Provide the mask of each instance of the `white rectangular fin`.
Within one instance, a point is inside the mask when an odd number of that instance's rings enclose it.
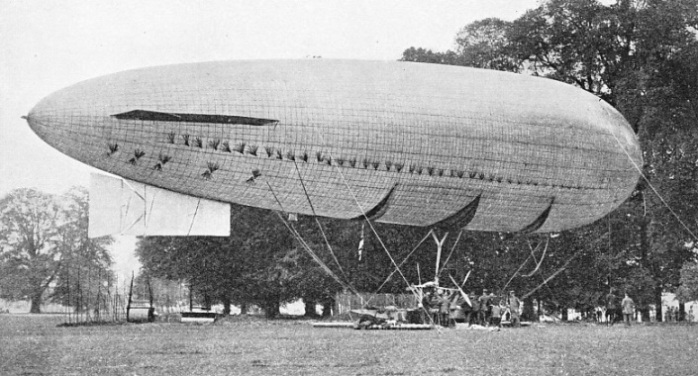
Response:
[[[167,236],[230,236],[230,204],[176,193],[152,186],[99,174],[91,174],[88,236],[91,238],[108,235]]]

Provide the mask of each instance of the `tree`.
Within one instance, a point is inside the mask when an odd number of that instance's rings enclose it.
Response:
[[[680,272],[680,286],[677,292],[677,298],[683,303],[691,301],[698,300],[698,264],[694,261],[689,261],[684,264]]]
[[[517,57],[510,52],[511,47],[508,35],[513,24],[496,18],[489,18],[484,20],[476,21],[466,26],[456,35],[457,53],[456,51],[457,58],[450,59],[459,65],[514,72],[519,72],[521,63]]]
[[[50,299],[72,307],[78,311],[93,308],[98,309],[106,303],[107,289],[111,287],[114,276],[111,269],[113,262],[107,248],[114,241],[110,236],[90,239],[87,235],[89,216],[88,192],[82,188],[72,188],[63,198],[62,206],[68,220],[59,227],[60,241],[58,245],[61,255],[61,260],[56,281]]]
[[[0,201],[0,266],[2,270],[0,277],[0,291],[3,298],[14,300],[27,299],[31,301],[30,313],[40,313],[40,306],[50,286],[57,286],[54,298],[65,304],[69,285],[75,286],[81,279],[75,275],[77,264],[85,262],[99,265],[103,269],[105,279],[111,260],[105,248],[112,240],[108,237],[97,239],[87,239],[87,198],[84,190],[74,189],[64,196],[54,196],[30,189],[18,189],[11,192]],[[83,286],[89,287],[83,279]]]
[[[401,61],[420,62],[441,64],[454,65],[458,65],[458,57],[456,53],[452,51],[448,51],[444,53],[436,52],[422,48],[417,48],[411,47],[404,51]]]

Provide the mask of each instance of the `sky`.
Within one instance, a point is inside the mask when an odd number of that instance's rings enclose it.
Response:
[[[474,21],[490,17],[512,20],[536,6],[538,0],[452,0],[434,1],[392,0],[386,1],[364,0],[242,1],[228,0],[186,1],[179,0],[155,1],[136,0],[100,1],[69,0],[55,1],[24,0],[0,0],[0,142],[0,197],[17,188],[29,187],[60,195],[74,185],[89,186],[89,174],[97,170],[72,159],[51,148],[36,136],[22,118],[39,100],[57,90],[86,79],[129,69],[169,64],[221,60],[274,59],[301,59],[317,56],[327,59],[398,60],[404,50],[412,46],[444,51],[455,47],[455,36],[462,27]],[[139,265],[133,253],[135,237],[117,236],[112,250],[118,273],[127,274]]]

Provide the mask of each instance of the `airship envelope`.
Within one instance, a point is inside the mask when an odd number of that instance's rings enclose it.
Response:
[[[638,140],[627,122],[613,107],[588,92],[554,80],[503,72],[451,66],[400,62],[349,61],[316,59],[289,61],[232,61],[165,66],[128,71],[88,80],[52,94],[36,105],[27,116],[31,128],[47,143],[75,159],[135,182],[192,197],[295,213],[345,219],[367,218],[385,223],[485,231],[553,232],[594,222],[620,205],[635,188],[642,160]]]

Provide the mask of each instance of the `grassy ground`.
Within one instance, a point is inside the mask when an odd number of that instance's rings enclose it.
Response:
[[[281,320],[232,319],[207,325],[163,323],[81,327],[57,327],[64,319],[54,315],[0,315],[0,375],[251,375],[461,375],[466,373],[488,375],[698,375],[698,326],[678,325],[638,325],[628,328],[619,325],[609,328],[592,324],[542,325],[496,332],[454,329],[434,331],[363,331],[313,328],[307,321]]]

